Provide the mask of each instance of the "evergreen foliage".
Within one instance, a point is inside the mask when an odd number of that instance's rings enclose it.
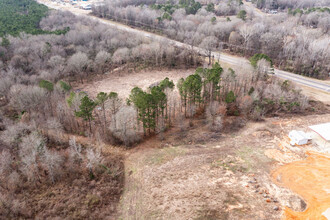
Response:
[[[70,91],[72,88],[69,84],[63,81],[59,81],[59,84],[62,89],[66,92]]]
[[[46,89],[49,91],[53,91],[54,89],[54,84],[52,82],[45,80],[41,80],[39,83],[39,87]]]
[[[257,66],[258,61],[264,59],[270,62],[271,66],[272,67],[273,67],[273,63],[271,59],[265,54],[260,53],[261,54],[257,53],[259,54],[256,54],[249,59],[251,63],[251,64],[255,69]]]
[[[109,97],[107,93],[103,92],[101,92],[97,94],[96,100],[96,104],[99,105],[104,105],[104,104]]]
[[[45,31],[39,28],[39,23],[42,18],[46,16],[48,12],[48,8],[44,5],[40,4],[33,0],[0,0],[0,37],[3,37],[7,35],[18,36],[22,32],[35,35],[40,34],[58,34],[56,35],[65,34],[70,28],[66,28],[62,30],[50,31]]]
[[[93,113],[94,108],[96,107],[96,103],[86,95],[81,99],[81,103],[79,107],[79,111],[75,111],[75,116],[78,117],[82,118],[84,121],[88,121],[89,122],[90,132],[91,130],[91,121],[94,120]]]
[[[230,92],[226,94],[225,101],[227,103],[232,103],[236,101],[236,97],[233,91],[230,91]]]
[[[173,89],[175,84],[166,77],[162,82],[160,82],[159,86],[152,87],[149,92],[144,92],[141,88],[137,87],[133,88],[129,97],[129,102],[133,103],[137,109],[138,115],[138,120],[142,123],[145,135],[148,129],[149,134],[153,130],[155,131],[158,122],[160,118],[166,119],[165,114],[167,106],[167,97],[164,91],[167,88]]]
[[[246,19],[247,12],[244,10],[243,10],[239,11],[239,13],[237,15],[237,17],[245,21]]]
[[[214,4],[215,3],[209,3],[206,8],[207,11],[210,12],[214,12],[215,9]]]

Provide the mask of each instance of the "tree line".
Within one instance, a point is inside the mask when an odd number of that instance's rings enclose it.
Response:
[[[247,9],[243,10],[245,6],[235,1],[230,1],[230,4],[236,5],[237,9],[235,13],[244,12],[248,14],[243,15],[239,15],[243,20],[234,20],[217,17],[217,11],[224,7],[223,5],[215,5],[213,10],[211,6],[206,5],[201,8],[194,14],[188,14],[184,8],[170,8],[170,19],[161,19],[164,13],[168,13],[166,7],[153,7],[154,2],[141,6],[135,0],[134,4],[128,4],[119,7],[116,2],[109,1],[102,5],[93,7],[93,14],[102,18],[106,18],[166,35],[168,37],[188,44],[193,47],[197,46],[209,50],[212,43],[211,50],[215,51],[226,50],[249,57],[257,53],[263,53],[269,56],[273,61],[275,65],[282,69],[294,72],[299,74],[317,78],[327,78],[330,69],[326,63],[329,58],[329,54],[330,42],[328,41],[329,31],[329,22],[330,13],[326,12],[316,11],[302,16],[284,15],[273,15],[268,19],[261,19],[253,15],[253,13]]]
[[[252,0],[252,1],[258,8],[277,9],[288,9],[307,8],[320,7],[325,6],[329,6],[329,2],[321,0]]]
[[[268,70],[265,65],[271,66],[270,62],[260,56],[256,66],[248,70],[246,74],[237,73],[232,69],[224,70],[218,63],[214,63],[212,68],[197,68],[195,73],[181,79],[176,83],[167,78],[145,90],[138,87],[133,88],[127,99],[114,92],[107,93],[101,92],[94,98],[83,92],[74,92],[66,82],[62,81],[55,84],[45,80],[40,81],[39,87],[30,87],[24,92],[24,96],[17,94],[12,99],[11,104],[20,112],[25,111],[33,116],[34,111],[38,110],[39,114],[43,115],[45,121],[50,116],[55,117],[58,121],[67,131],[87,135],[94,135],[98,134],[101,138],[114,144],[124,144],[128,146],[134,144],[146,136],[162,133],[167,129],[175,125],[175,121],[179,118],[193,118],[203,112],[210,117],[214,127],[221,127],[222,119],[228,116],[243,116],[250,119],[257,120],[266,115],[281,111],[288,112],[303,111],[307,106],[307,99],[298,92],[287,82],[282,82],[268,77]],[[38,106],[36,99],[40,102]]]

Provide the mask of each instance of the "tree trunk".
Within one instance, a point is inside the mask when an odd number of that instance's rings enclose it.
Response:
[[[105,110],[105,106],[103,102],[102,106],[103,110],[104,124],[104,131],[106,128],[106,124],[107,124]]]
[[[89,120],[89,125],[90,133],[92,133],[91,123],[91,119],[89,117],[88,122]]]

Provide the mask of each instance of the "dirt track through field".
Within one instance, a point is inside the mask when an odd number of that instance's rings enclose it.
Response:
[[[322,220],[327,218],[321,214],[330,208],[330,159],[329,155],[323,155],[316,153],[308,153],[309,157],[305,160],[294,162],[280,167],[272,173],[272,175],[274,182],[290,189],[301,196],[307,203],[307,209],[303,212],[296,212],[288,208],[285,209],[284,218],[290,220],[294,219],[305,220]]]

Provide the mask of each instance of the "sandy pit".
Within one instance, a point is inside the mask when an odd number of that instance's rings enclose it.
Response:
[[[330,155],[315,153],[310,153],[306,160],[297,161],[280,167],[272,173],[272,177],[277,184],[288,188],[302,197],[307,203],[307,209],[302,212],[296,212],[286,207],[284,214],[287,220],[296,219],[302,220],[307,219],[322,219],[326,220],[326,217],[322,215],[330,206]]]

